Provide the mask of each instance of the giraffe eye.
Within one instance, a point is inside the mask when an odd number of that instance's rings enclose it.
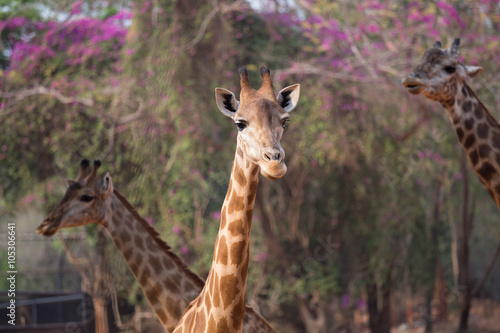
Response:
[[[443,69],[449,74],[451,74],[455,73],[456,69],[456,67],[454,66],[447,66]]]
[[[86,202],[90,202],[94,200],[94,197],[90,195],[82,195],[81,200],[81,201]]]
[[[236,125],[239,131],[241,131],[247,127],[247,124],[241,122],[237,122]]]

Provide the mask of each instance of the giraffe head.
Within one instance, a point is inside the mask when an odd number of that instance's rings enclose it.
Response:
[[[404,86],[411,94],[418,94],[422,93],[428,99],[441,102],[445,106],[450,106],[454,104],[456,94],[459,86],[461,86],[466,79],[472,78],[482,72],[482,68],[474,66],[467,66],[460,63],[458,59],[458,50],[460,39],[457,37],[449,48],[443,50],[441,42],[437,41],[434,45],[425,52],[421,61],[415,68],[413,72],[401,81]]]
[[[85,159],[80,163],[80,170],[76,180],[67,180],[68,188],[63,198],[60,202],[45,219],[35,232],[51,237],[58,229],[62,228],[78,226],[94,223],[101,223],[104,219],[106,212],[106,206],[105,202],[113,192],[112,178],[107,173],[103,180],[97,179],[97,171],[101,164],[98,160],[94,161],[94,166],[91,172],[89,172],[89,161]]]
[[[239,102],[231,91],[221,88],[216,88],[215,93],[217,106],[223,114],[234,120],[238,130],[238,147],[247,159],[259,166],[262,175],[271,180],[277,179],[283,176],[288,170],[284,161],[285,153],[280,143],[286,123],[289,119],[289,112],[296,107],[300,93],[300,85],[296,84],[284,88],[275,96],[269,68],[261,67],[261,75],[263,79],[263,83],[260,89],[254,90],[250,85],[246,68],[242,66],[239,71],[241,89]]]

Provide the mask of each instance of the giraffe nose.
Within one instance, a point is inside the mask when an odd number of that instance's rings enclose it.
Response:
[[[281,162],[283,155],[284,154],[281,154],[280,150],[276,149],[265,149],[262,154],[263,159],[268,162],[276,161]]]

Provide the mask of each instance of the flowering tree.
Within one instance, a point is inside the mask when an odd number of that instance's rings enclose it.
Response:
[[[408,299],[423,288],[429,299],[423,315],[431,323],[430,310],[436,261],[449,268],[443,278],[452,282],[456,276],[456,230],[465,176],[459,161],[459,148],[441,107],[408,95],[399,82],[437,38],[447,45],[454,37],[462,37],[461,61],[486,68],[476,85],[483,103],[496,108],[498,87],[499,1],[319,1],[270,2],[265,12],[255,12],[244,2],[213,1],[200,6],[197,1],[136,0],[126,10],[119,1],[108,9],[100,2],[78,2],[57,9],[64,19],[42,20],[41,15],[13,15],[1,18],[2,46],[0,88],[0,161],[15,161],[0,164],[0,197],[12,212],[19,200],[41,198],[32,183],[55,184],[58,173],[64,173],[82,158],[101,158],[124,194],[129,192],[132,202],[201,275],[208,273],[221,206],[227,186],[235,128],[216,111],[212,89],[219,85],[238,91],[237,66],[245,63],[253,81],[258,82],[258,68],[265,63],[272,71],[275,86],[298,82],[303,86],[301,100],[283,139],[289,171],[278,183],[263,181],[257,195],[248,299],[257,302],[272,322],[311,332],[329,332],[333,329],[357,331],[354,311],[369,311],[372,331],[388,332],[391,294],[402,293]],[[494,220],[490,215],[494,205],[475,179],[470,180],[470,191],[476,199],[476,220],[484,223],[475,228],[471,238],[491,244],[481,231]],[[447,293],[460,293],[458,281]],[[496,231],[488,231],[493,241]]]

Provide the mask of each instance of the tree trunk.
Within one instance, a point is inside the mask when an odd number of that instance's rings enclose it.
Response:
[[[326,315],[324,310],[321,306],[317,306],[317,308],[315,311],[311,311],[308,306],[306,301],[299,301],[299,311],[301,319],[304,324],[306,328],[306,332],[311,333],[326,333]]]
[[[472,206],[470,213],[469,210],[469,179],[467,171],[468,166],[465,158],[465,154],[462,151],[461,158],[461,166],[464,182],[462,212],[462,235],[459,262],[459,286],[460,316],[459,331],[464,332],[468,330],[468,321],[471,303],[471,289],[469,251],[469,240],[472,229],[474,210]]]
[[[380,292],[382,297],[383,298],[379,299],[379,290],[376,283],[370,283],[367,287],[368,308],[369,316],[369,323],[370,329],[372,333],[390,333],[390,289],[386,286],[382,285],[382,289]]]
[[[109,331],[107,305],[106,301],[100,298],[93,298],[93,302],[95,319],[95,332],[98,333],[108,333]]]

